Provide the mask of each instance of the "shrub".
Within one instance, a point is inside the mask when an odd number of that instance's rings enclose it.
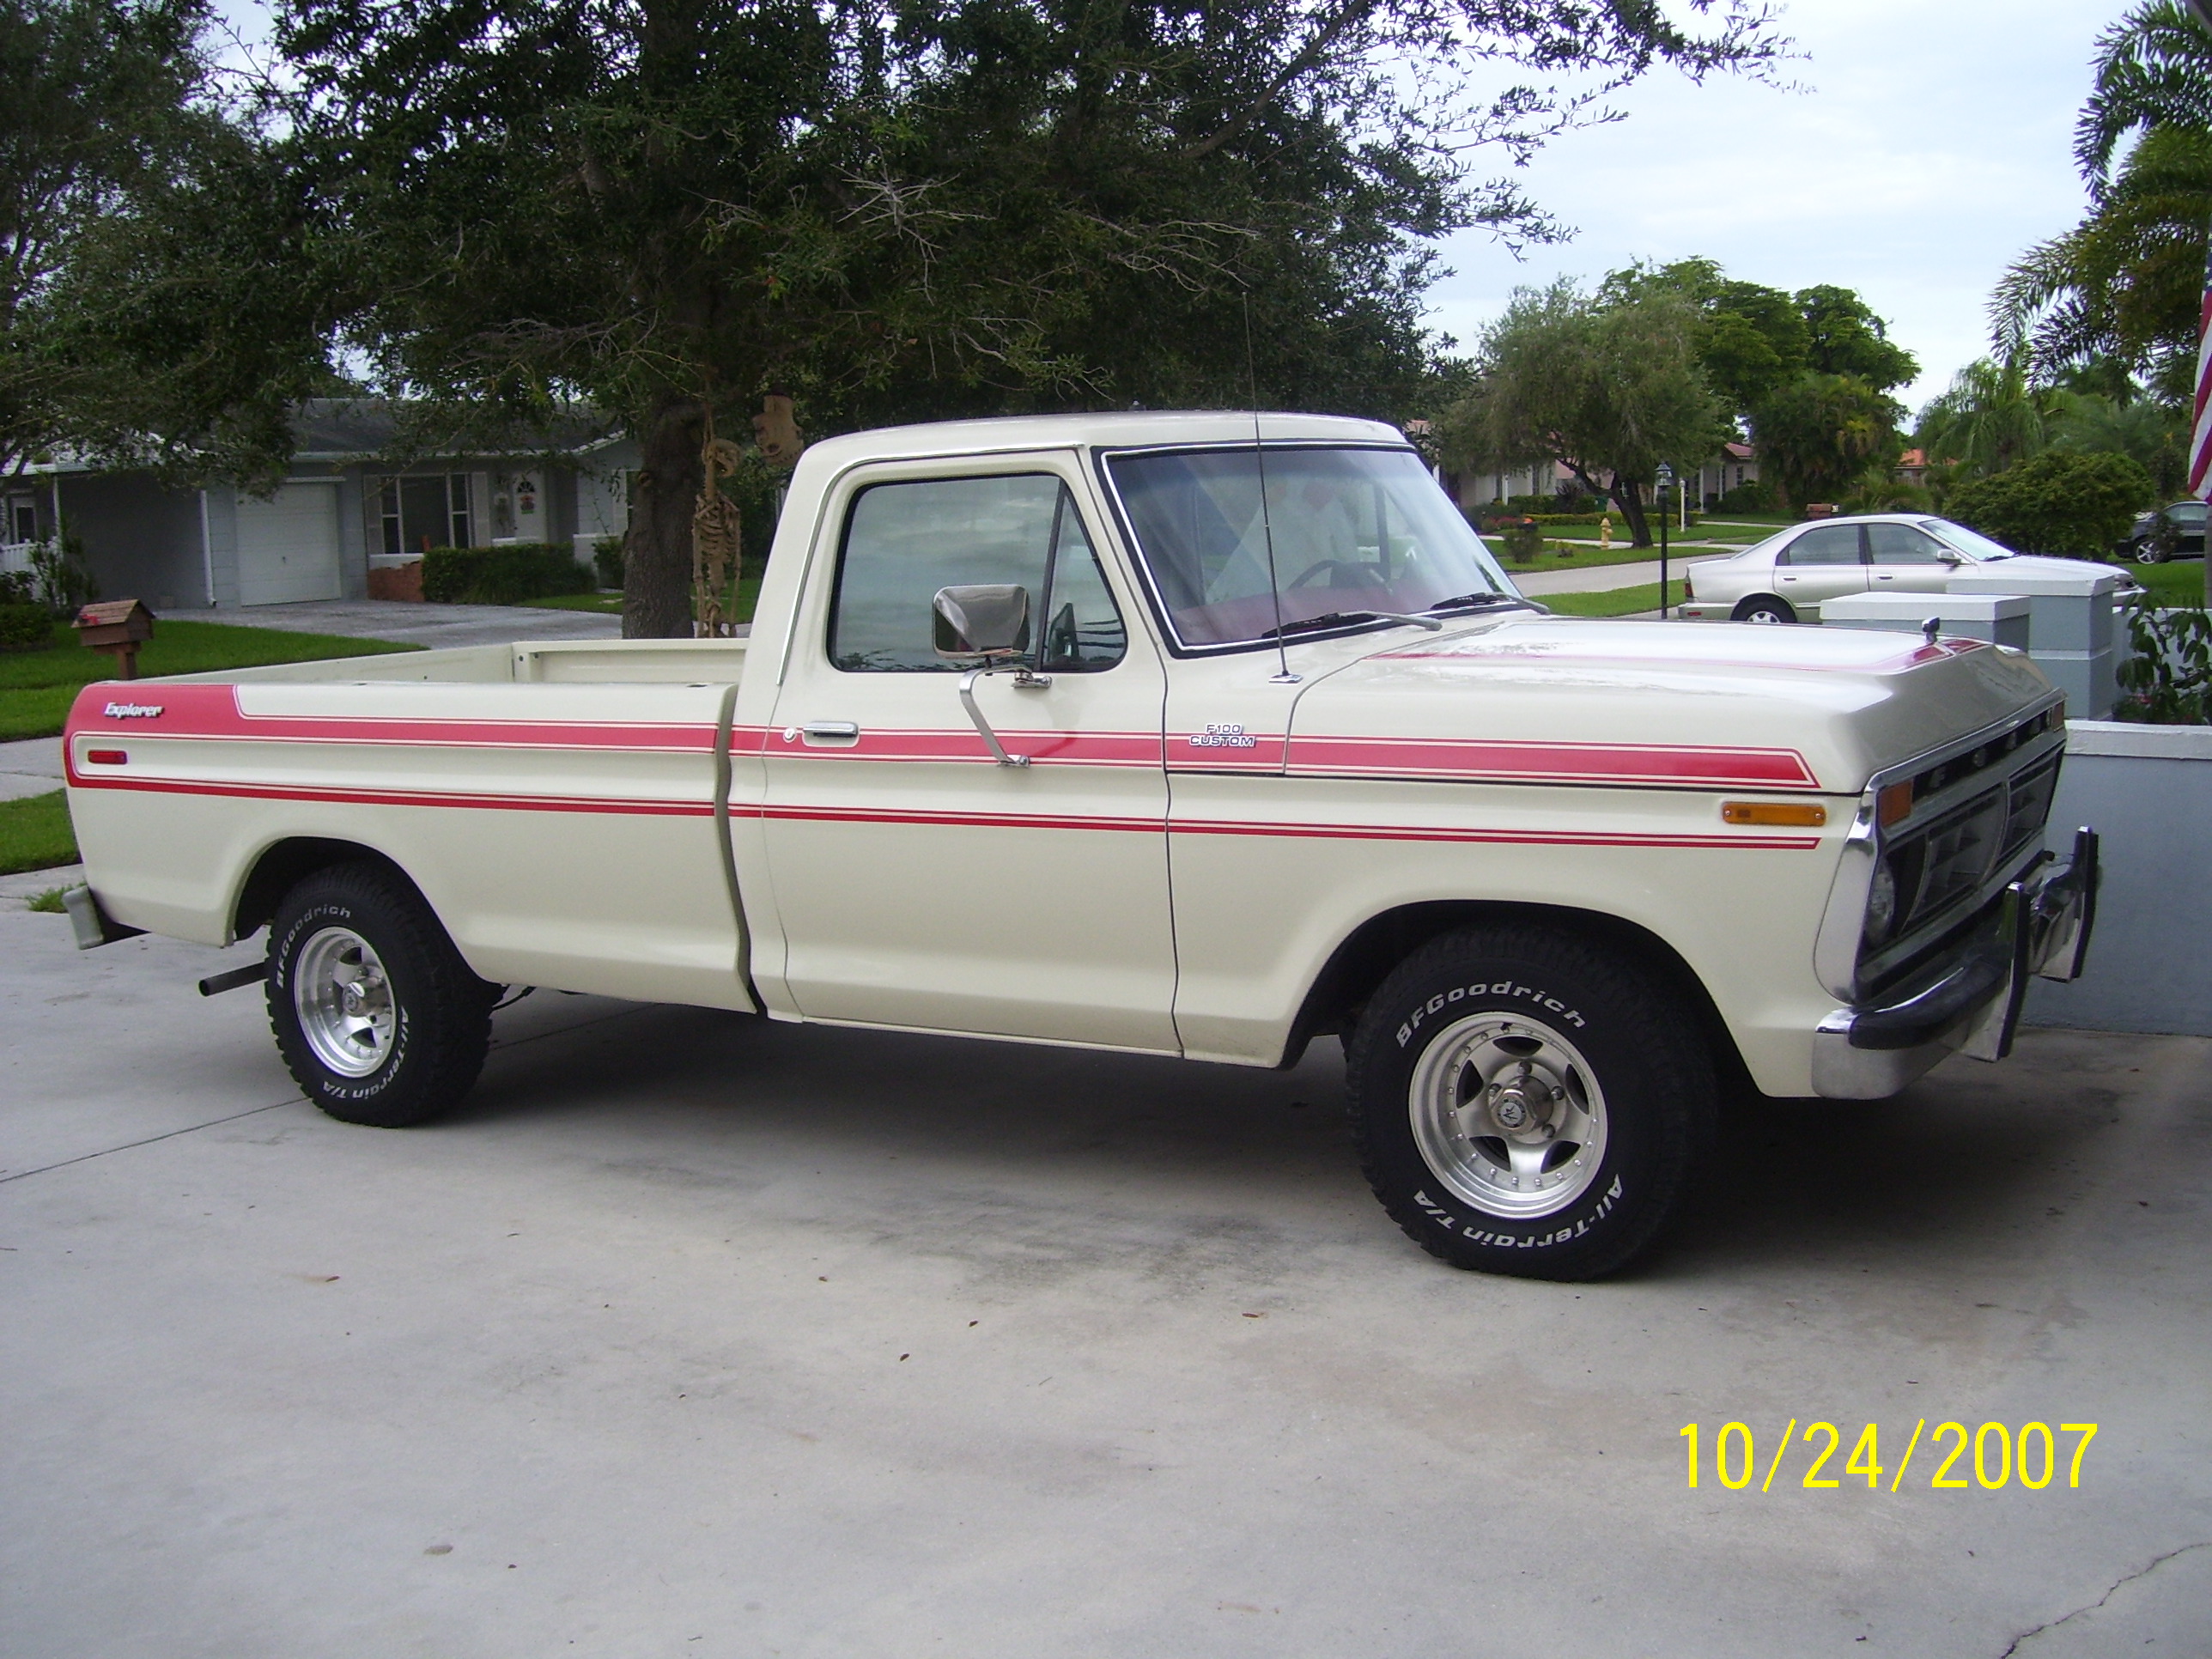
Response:
[[[2159,609],[2145,601],[2130,607],[2129,616],[2132,655],[2118,667],[2118,676],[2124,693],[2113,714],[2117,720],[2156,724],[2212,724],[2212,617],[2203,608]]]
[[[1601,499],[1570,488],[1549,494],[1517,495],[1490,503],[1489,513],[1504,516],[1525,515],[1542,516],[1550,514],[1597,512],[1602,505]]]
[[[1516,562],[1527,563],[1534,560],[1544,544],[1540,529],[1533,520],[1523,516],[1509,523],[1503,527],[1501,533],[1504,550],[1508,556]]]
[[[1726,491],[1719,496],[1717,510],[1725,513],[1762,513],[1778,510],[1773,487],[1762,481],[1747,481]]]
[[[2105,557],[2129,529],[2135,513],[2151,503],[2154,493],[2149,475],[2134,460],[2118,454],[2050,451],[1954,490],[1948,500],[1947,515],[2023,552],[2089,558]]]
[[[481,548],[441,548],[429,550],[423,557],[423,599],[434,602],[477,604],[515,604],[539,598],[592,592],[595,572],[577,562],[570,549],[557,544],[515,544]]]
[[[44,600],[53,615],[61,618],[73,617],[84,605],[102,597],[99,583],[91,573],[81,538],[68,533],[58,544],[50,541],[31,554]]]
[[[605,589],[622,589],[624,586],[624,569],[623,557],[624,538],[619,535],[598,538],[594,544],[594,565],[599,587]]]
[[[52,613],[40,604],[10,601],[0,602],[0,650],[17,651],[46,647],[52,642],[54,623]]]

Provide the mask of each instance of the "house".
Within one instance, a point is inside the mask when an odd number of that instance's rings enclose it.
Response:
[[[1474,516],[1492,502],[1516,496],[1581,493],[1582,485],[1565,463],[1544,463],[1514,472],[1486,471],[1443,474],[1446,488],[1464,512]],[[1721,453],[1697,468],[1690,505],[1711,509],[1728,490],[1759,479],[1760,471],[1753,446],[1733,441],[1724,445]]]
[[[1732,441],[1723,445],[1722,453],[1701,465],[1697,472],[1697,500],[1709,509],[1717,506],[1720,497],[1731,489],[1759,480],[1759,466],[1752,444]]]
[[[586,564],[599,539],[626,530],[629,482],[638,464],[635,441],[605,434],[600,422],[580,415],[514,446],[429,456],[396,470],[382,458],[392,450],[398,426],[391,404],[371,399],[313,399],[295,418],[296,450],[284,481],[267,497],[226,483],[180,490],[149,471],[99,469],[66,460],[35,465],[0,486],[0,570],[27,568],[30,547],[62,532],[79,541],[102,595],[141,598],[155,609],[240,606],[370,596],[373,572],[406,567],[429,547],[534,542],[568,544]]]

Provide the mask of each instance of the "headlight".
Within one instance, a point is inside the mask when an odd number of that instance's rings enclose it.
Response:
[[[1878,866],[1871,886],[1867,906],[1864,932],[1869,943],[1879,944],[1887,938],[1895,922],[1897,912],[1897,881],[1889,860],[1885,859]]]

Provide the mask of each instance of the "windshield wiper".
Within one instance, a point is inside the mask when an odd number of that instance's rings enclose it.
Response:
[[[1530,605],[1530,602],[1520,596],[1486,590],[1440,600],[1425,609],[1431,613],[1455,610],[1481,608],[1497,605]]]
[[[1400,623],[1418,626],[1431,631],[1440,631],[1444,623],[1431,616],[1364,610],[1353,611],[1333,611],[1283,623],[1278,628],[1264,630],[1255,637],[1268,639],[1377,621]]]

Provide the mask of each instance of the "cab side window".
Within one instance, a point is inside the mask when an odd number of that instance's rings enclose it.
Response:
[[[1923,564],[1941,562],[1942,550],[1934,538],[1910,526],[1897,524],[1875,524],[1865,526],[1871,562],[1876,565]]]
[[[857,493],[847,514],[827,644],[832,665],[850,673],[954,672],[933,650],[932,602],[939,587],[969,584],[1018,584],[1030,592],[1032,650],[1041,667],[1058,672],[1095,672],[1113,666],[1127,653],[1126,630],[1072,494],[1060,479],[1048,474],[906,481],[867,486]]]
[[[1792,566],[1804,566],[1857,564],[1862,562],[1859,526],[1823,526],[1805,532],[1791,543],[1777,562]]]

